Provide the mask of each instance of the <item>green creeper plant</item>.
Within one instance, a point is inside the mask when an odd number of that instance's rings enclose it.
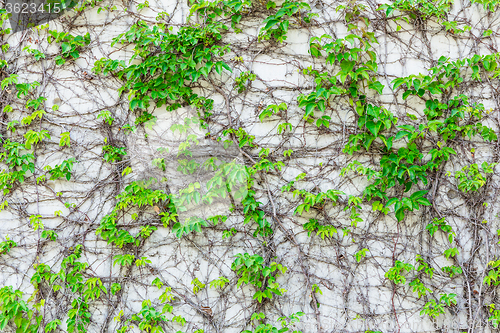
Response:
[[[469,166],[465,166],[460,170],[455,173],[455,177],[458,181],[458,188],[463,192],[472,192],[477,191],[486,183],[486,179],[484,175],[480,173],[478,164],[474,163]],[[484,174],[493,173],[493,167],[498,163],[493,163],[489,164],[486,161],[481,164]]]
[[[178,108],[184,103],[211,111],[213,101],[209,99],[199,96],[189,87],[191,82],[195,82],[202,76],[207,77],[214,70],[220,74],[223,68],[230,71],[229,65],[220,60],[214,61],[216,57],[220,57],[230,50],[227,46],[214,45],[222,38],[222,32],[228,30],[226,26],[218,22],[200,26],[183,26],[177,34],[170,33],[162,23],[151,27],[144,21],[139,21],[126,32],[115,38],[112,46],[117,43],[128,44],[135,44],[132,60],[136,58],[143,59],[140,63],[127,65],[122,61],[106,59],[101,59],[95,63],[94,71],[105,75],[112,73],[126,82],[119,90],[120,94],[127,91],[131,110],[148,108],[152,100],[158,107],[167,104],[167,110],[174,110]],[[149,48],[154,45],[162,51],[154,55]]]
[[[313,232],[314,232],[324,240],[326,236],[327,237],[333,237],[333,234],[337,234],[337,230],[334,226],[330,225],[321,225],[319,224],[317,219],[309,219],[309,222],[308,222],[303,225],[303,229],[308,231],[308,237],[310,237],[312,233]]]
[[[287,268],[275,262],[271,262],[270,266],[265,266],[263,258],[257,254],[252,255],[239,253],[235,256],[237,257],[233,263],[232,262],[231,268],[239,276],[237,287],[239,287],[244,283],[253,285],[258,289],[252,298],[262,302],[262,298],[272,298],[274,294],[279,296],[283,294],[286,290],[280,287],[276,281],[277,273],[285,274]]]
[[[77,160],[73,157],[70,158],[66,160],[65,160],[59,165],[53,166],[55,167],[45,166],[44,170],[49,172],[50,176],[50,180],[56,180],[62,177],[67,178],[65,179],[69,181],[71,179],[72,173],[73,165],[76,161]]]
[[[38,314],[40,308],[38,305],[38,310],[30,308],[26,302],[22,298],[23,293],[18,290],[13,290],[12,286],[6,286],[0,289],[0,330],[4,330],[8,324],[13,322],[17,328],[17,331],[21,332],[34,333],[38,332],[42,320],[42,316]],[[39,304],[43,306],[43,302]]]
[[[56,65],[61,65],[65,63],[67,59],[76,59],[80,57],[80,52],[83,47],[90,44],[90,35],[88,32],[82,36],[74,36],[66,32],[59,32],[55,30],[49,30],[47,40],[50,43],[54,42],[61,43],[61,55],[58,55],[55,59]]]
[[[9,253],[11,249],[17,246],[17,243],[12,240],[7,236],[4,238],[7,240],[0,242],[0,255],[4,254]]]
[[[301,312],[297,312],[288,316],[282,316],[276,321],[280,322],[281,326],[279,329],[270,324],[264,324],[263,321],[265,318],[265,313],[256,313],[252,314],[251,319],[253,321],[258,319],[259,323],[253,330],[245,330],[241,333],[282,333],[290,331],[290,326],[300,321],[299,317],[305,314]],[[303,333],[300,331],[294,330],[293,333]]]
[[[305,23],[310,23],[313,16],[318,14],[309,13],[303,16],[299,15],[302,13],[311,9],[309,5],[305,2],[290,1],[286,0],[281,6],[281,8],[274,14],[269,16],[263,21],[264,27],[260,29],[259,36],[259,40],[268,40],[272,37],[282,44],[286,40],[287,36],[286,37],[290,23],[290,19],[295,19],[300,24],[302,23],[302,19]],[[268,1],[266,5],[267,9],[275,8],[277,4],[273,1]]]
[[[489,311],[491,315],[488,319],[489,322],[490,320],[494,328],[496,328],[499,326],[500,320],[500,310],[497,310],[495,304],[490,304],[489,309]]]
[[[404,275],[401,275],[405,272],[409,272],[413,270],[414,270],[414,266],[408,263],[406,263],[402,261],[396,260],[394,266],[389,269],[385,274],[386,278],[392,281],[396,284],[404,284],[406,283],[406,279]]]
[[[436,318],[441,314],[445,313],[444,309],[445,305],[448,306],[452,306],[457,304],[457,300],[455,298],[457,294],[452,293],[448,294],[442,294],[439,300],[439,304],[434,298],[425,304],[423,309],[420,313],[420,315],[428,315],[432,318]]]

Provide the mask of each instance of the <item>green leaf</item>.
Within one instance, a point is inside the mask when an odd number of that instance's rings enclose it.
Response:
[[[176,222],[172,228],[172,232],[176,235],[177,238],[181,238],[184,233],[184,229],[181,223],[177,222],[177,224]]]
[[[379,81],[375,81],[377,82],[371,83],[367,86],[371,89],[375,90],[380,94],[382,94],[383,90],[383,88],[386,86],[382,85]]]
[[[382,124],[381,122],[374,123],[373,121],[367,121],[365,125],[368,130],[373,134],[373,136],[377,137]]]
[[[272,1],[268,1],[266,5],[266,9],[276,8],[276,3]]]
[[[414,200],[418,198],[420,198],[424,196],[428,191],[426,190],[420,190],[422,191],[418,191],[412,194],[410,197]]]
[[[400,222],[404,219],[405,216],[404,209],[400,209],[396,211],[395,215],[399,223]]]
[[[263,29],[266,30],[268,30],[275,25],[279,23],[279,20],[275,19],[270,19],[267,23]]]
[[[355,63],[354,61],[342,60],[342,61],[340,65],[343,72],[349,73],[353,70]]]
[[[363,145],[368,152],[369,148],[376,137],[375,136],[367,135],[366,134],[364,141],[363,140]]]
[[[388,201],[385,206],[387,208],[399,201],[399,199],[395,197],[394,197],[389,200]]]
[[[304,119],[306,119],[310,116],[313,115],[314,111],[314,110],[316,107],[317,106],[316,103],[308,103],[305,110],[306,110],[304,117]]]

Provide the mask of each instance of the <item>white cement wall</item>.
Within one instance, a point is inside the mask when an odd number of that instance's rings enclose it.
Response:
[[[361,216],[364,220],[352,229],[346,207],[348,195],[360,195],[368,183],[363,176],[340,177],[340,170],[354,159],[376,167],[380,156],[376,153],[351,156],[341,153],[350,133],[357,130],[354,112],[346,99],[338,99],[326,114],[332,118],[330,127],[320,129],[303,121],[303,110],[297,107],[297,95],[312,90],[314,82],[300,71],[308,66],[329,71],[323,59],[313,59],[308,53],[310,37],[330,34],[340,38],[348,34],[342,11],[334,11],[341,1],[310,2],[312,12],[319,14],[309,26],[290,25],[286,43],[257,42],[258,30],[267,14],[259,7],[240,23],[242,34],[229,33],[223,37],[233,51],[224,57],[234,73],[211,74],[211,78],[227,94],[234,128],[243,127],[261,147],[271,148],[275,157],[286,162],[282,171],[255,175],[256,198],[275,232],[271,239],[253,238],[254,223],[244,224],[240,208],[228,213],[228,221],[178,239],[169,228],[164,228],[153,208],[144,209],[135,222],[130,217],[132,210],[120,218],[120,226],[137,235],[138,225],[151,224],[159,227],[134,255],[152,260],[147,267],[120,268],[112,265],[114,256],[132,251],[111,246],[94,233],[102,219],[116,203],[115,198],[131,180],[166,177],[170,183],[190,182],[171,167],[164,172],[152,166],[153,158],[172,158],[180,138],[169,129],[173,122],[184,119],[185,108],[169,113],[162,107],[149,109],[159,120],[150,128],[142,128],[127,136],[120,127],[135,120],[136,115],[129,111],[127,98],[116,93],[121,84],[117,78],[92,74],[93,63],[102,57],[129,60],[133,52],[131,48],[110,47],[112,39],[140,19],[153,24],[158,12],[168,12],[168,25],[176,28],[185,23],[190,10],[185,1],[149,1],[149,8],[137,10],[138,2],[104,1],[78,15],[69,12],[64,19],[50,22],[50,28],[80,36],[89,31],[92,43],[82,50],[80,58],[58,67],[53,63],[60,45],[47,43],[47,31],[28,30],[4,37],[11,47],[5,58],[9,64],[7,72],[19,74],[19,82],[41,82],[37,92],[47,98],[44,119],[32,128],[50,130],[51,138],[35,149],[37,177],[46,165],[53,166],[72,156],[77,160],[71,181],[61,180],[36,183],[33,175],[1,200],[7,200],[10,207],[0,213],[0,238],[8,236],[19,245],[0,257],[0,286],[10,285],[24,292],[26,301],[35,288],[29,283],[36,263],[46,263],[57,271],[61,261],[77,243],[85,245],[81,261],[89,264],[84,278],[99,277],[107,288],[113,281],[122,284],[123,291],[119,296],[105,295],[91,303],[92,318],[87,332],[116,332],[123,324],[112,319],[122,310],[126,319],[141,310],[141,302],[148,298],[160,310],[159,290],[150,284],[156,276],[172,288],[174,315],[183,315],[187,324],[165,323],[165,332],[239,332],[248,328],[252,312],[263,312],[279,328],[276,318],[300,311],[306,313],[295,327],[303,332],[362,332],[369,330],[388,332],[489,332],[488,305],[499,301],[495,288],[481,284],[489,261],[498,258],[498,166],[481,195],[458,194],[455,178],[443,175],[472,163],[498,162],[498,142],[486,143],[479,137],[452,140],[449,144],[459,153],[446,164],[435,188],[436,173],[429,176],[429,186],[419,185],[420,189],[435,189],[434,204],[453,228],[460,254],[453,262],[442,255],[449,245],[442,233],[431,238],[425,228],[436,214],[432,207],[423,207],[398,224],[392,212],[386,216],[372,211],[370,203],[363,202]],[[486,12],[480,5],[457,0],[448,19],[469,23],[472,31],[453,35],[434,22],[406,23],[400,20],[401,32],[391,20],[385,25],[375,2],[363,2],[379,44],[375,46],[383,95],[369,97],[372,103],[385,106],[405,123],[412,123],[407,112],[423,117],[424,103],[412,95],[403,102],[400,91],[392,91],[390,82],[397,77],[426,72],[442,56],[459,59],[498,51],[499,14]],[[230,269],[236,253],[260,254],[267,260],[280,262],[289,269],[278,281],[288,292],[262,304],[253,300],[254,286],[236,287],[238,276]],[[384,275],[397,259],[414,264],[417,253],[426,258],[435,271],[434,279],[422,279],[434,294],[420,300],[408,285],[395,287]],[[281,188],[303,171],[308,177],[295,185],[313,192],[337,189],[345,192],[338,205],[296,216],[292,214],[300,201],[290,193],[281,193]],[[483,123],[499,130],[498,78],[484,78],[482,83],[460,87],[458,91],[494,110]],[[61,331],[66,331],[65,322],[73,295],[68,289],[57,293],[42,289],[34,299],[45,299],[44,324],[56,318],[62,321]],[[214,100],[213,122],[208,130],[213,134],[229,123],[226,101],[210,83],[202,80],[196,92]],[[134,172],[121,178],[123,167],[102,161],[102,148],[105,138],[128,148],[127,163]],[[426,302],[442,293],[456,293],[458,302],[435,320],[419,314]],[[311,218],[336,226],[339,233],[331,238],[308,237],[303,225]],[[28,112],[19,102],[14,112],[5,116],[1,123],[4,137],[20,140],[26,129],[22,127],[14,133],[5,129],[8,121],[19,120]],[[29,223],[29,215],[41,214],[45,228],[57,231],[58,241],[43,240]],[[258,116],[264,106],[286,102],[289,110],[281,118],[274,116],[260,123]],[[250,69],[258,78],[240,95],[233,88],[236,75]],[[465,274],[451,278],[439,268],[453,264],[464,268]],[[231,281],[223,290],[208,289],[209,282],[223,275]],[[37,62],[21,48],[30,45],[46,54],[46,59]],[[106,127],[96,115],[107,108],[116,120],[112,127]],[[276,135],[277,127],[285,119],[293,125],[292,134]],[[313,306],[309,284],[318,284],[323,295],[316,294],[320,307]],[[60,132],[71,132],[71,147],[59,148]],[[196,278],[208,287],[194,295],[191,281]],[[236,148],[231,154],[241,164],[252,165]],[[359,264],[353,255],[364,247],[370,250]],[[1,103],[14,103],[13,94],[3,90]],[[233,227],[238,231],[234,237],[222,239],[222,232]],[[260,149],[244,147],[243,151],[257,159]],[[118,10],[97,12],[99,6],[116,6]],[[203,316],[201,306],[211,307],[213,316]],[[284,149],[293,149],[292,158],[282,159]],[[158,152],[158,147],[170,147],[171,155]],[[483,37],[483,30],[493,29],[491,37]],[[166,183],[159,182],[153,186],[162,190]],[[342,228],[350,228],[349,235],[342,236]],[[55,103],[60,106],[58,112],[50,109]],[[77,207],[67,208],[64,203],[74,203]],[[406,274],[409,283],[415,273]],[[231,59],[242,56],[243,63]],[[201,139],[206,131],[197,133]]]

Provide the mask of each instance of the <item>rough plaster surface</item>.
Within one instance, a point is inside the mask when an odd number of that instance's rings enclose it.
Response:
[[[129,111],[126,96],[118,96],[117,90],[121,85],[117,79],[92,74],[91,69],[95,61],[103,56],[128,60],[132,54],[131,49],[110,46],[111,40],[139,19],[154,23],[157,12],[169,12],[168,24],[175,28],[185,22],[190,10],[185,2],[164,0],[138,12],[135,4],[114,3],[120,10],[97,14],[97,7],[84,12],[76,18],[69,12],[63,20],[50,22],[50,28],[70,32],[74,35],[90,32],[92,43],[81,52],[81,57],[61,67],[54,64],[53,59],[60,47],[46,43],[46,32],[30,30],[7,37],[9,70],[18,74],[21,82],[40,81],[38,92],[47,98],[46,111],[58,103],[59,111],[49,111],[38,127],[50,130],[52,138],[35,150],[38,176],[46,165],[53,166],[70,157],[76,158],[72,181],[48,181],[38,186],[32,177],[5,197],[10,207],[0,213],[0,234],[16,241],[18,246],[0,257],[0,282],[24,291],[26,300],[33,291],[30,281],[34,264],[44,262],[57,270],[62,259],[75,244],[84,244],[85,248],[81,261],[90,263],[85,277],[99,276],[107,287],[112,282],[120,282],[124,288],[120,298],[107,295],[91,304],[92,320],[88,332],[115,332],[122,324],[111,319],[122,309],[126,317],[141,310],[142,300],[149,299],[160,308],[158,298],[161,293],[151,283],[156,276],[171,287],[175,297],[173,314],[185,316],[187,324],[166,323],[166,331],[238,332],[247,328],[253,312],[264,311],[272,324],[277,317],[300,311],[306,313],[296,327],[305,332],[362,332],[368,330],[387,332],[489,332],[487,306],[498,299],[494,288],[481,285],[488,262],[498,257],[498,166],[481,196],[471,197],[458,192],[454,178],[443,176],[432,200],[455,232],[460,254],[454,263],[441,255],[449,245],[442,233],[431,238],[424,227],[437,215],[430,207],[410,213],[404,222],[398,224],[393,213],[386,215],[372,212],[370,203],[363,203],[362,222],[347,235],[342,236],[342,228],[351,228],[348,213],[344,211],[348,196],[342,196],[339,205],[297,216],[292,213],[300,201],[290,193],[281,193],[281,187],[303,171],[309,174],[307,180],[296,183],[296,187],[312,191],[338,189],[349,195],[360,195],[368,182],[361,176],[340,177],[340,169],[355,159],[366,164],[378,160],[378,155],[349,156],[341,152],[351,132],[356,130],[355,115],[347,100],[339,100],[326,112],[332,119],[330,128],[318,129],[302,120],[303,110],[298,108],[296,97],[314,87],[312,79],[298,72],[307,67],[329,70],[322,59],[313,59],[308,53],[309,38],[327,33],[341,38],[348,33],[336,0],[311,2],[312,11],[319,15],[310,27],[291,26],[285,44],[258,42],[256,37],[265,13],[258,12],[251,18],[242,20],[240,34],[228,33],[222,41],[231,45],[232,52],[225,57],[234,73],[212,74],[212,78],[230,97],[231,116],[236,127],[244,127],[261,147],[269,147],[279,159],[286,148],[295,150],[280,172],[256,176],[257,199],[276,233],[266,241],[252,237],[254,226],[244,223],[241,214],[233,212],[226,223],[209,227],[179,239],[161,224],[153,208],[143,210],[136,221],[131,219],[132,210],[122,217],[120,225],[136,235],[140,224],[150,223],[158,228],[141,248],[138,257],[144,256],[153,261],[146,267],[121,268],[112,265],[112,257],[125,251],[109,245],[94,233],[101,219],[112,209],[117,194],[132,180],[166,177],[173,184],[192,182],[192,178],[178,173],[175,167],[175,147],[180,138],[170,131],[171,124],[185,117],[183,108],[170,113],[163,108],[150,108],[158,122],[127,136],[117,128],[133,121],[136,115]],[[400,92],[392,92],[390,81],[397,77],[426,72],[442,56],[458,59],[496,51],[499,14],[486,12],[479,5],[456,1],[449,19],[462,20],[473,27],[470,33],[452,35],[434,22],[407,24],[400,20],[402,31],[391,20],[384,29],[374,2],[364,3],[379,42],[376,49],[380,80],[385,86],[384,95],[371,97],[379,105],[383,105],[403,120],[407,112],[422,116],[423,101],[413,96],[403,102]],[[236,287],[237,277],[231,268],[235,253],[256,253],[285,265],[289,271],[277,280],[288,292],[261,305],[252,299],[254,286]],[[424,256],[436,271],[434,278],[424,282],[435,294],[419,300],[408,285],[395,287],[383,276],[396,259],[414,263],[416,254]],[[470,163],[498,162],[498,146],[477,138],[452,142],[459,155],[448,163],[443,172],[457,170]],[[494,111],[484,123],[498,129],[498,79],[485,80],[484,86],[460,88],[462,92]],[[42,296],[46,301],[45,321],[60,318],[65,331],[65,312],[74,296],[68,290],[56,295],[47,291]],[[457,294],[458,303],[435,320],[419,314],[425,302],[445,292]],[[214,134],[227,122],[225,99],[206,81],[198,86],[198,94],[214,99]],[[102,147],[105,137],[128,148],[126,162],[112,165],[102,160]],[[302,226],[311,217],[338,227],[338,234],[331,238],[309,237]],[[46,229],[55,230],[60,237],[56,242],[42,240],[29,224],[29,215],[40,214]],[[228,277],[232,283],[223,290],[205,289],[193,295],[191,281],[195,278],[206,284],[220,276]],[[263,107],[283,102],[289,106],[285,117],[274,116],[262,123],[257,118]],[[258,77],[244,93],[233,91],[234,77],[249,69]],[[20,138],[25,129],[12,133],[5,130],[6,122],[23,117],[22,105],[2,120],[3,136]],[[47,59],[37,63],[21,49],[28,44],[46,52]],[[462,265],[466,273],[451,279],[439,269],[452,264]],[[97,116],[104,109],[110,110],[116,120],[113,128],[104,126]],[[276,135],[277,125],[285,119],[293,125],[293,134]],[[311,300],[309,283],[318,284],[323,292],[317,296],[320,307],[316,308]],[[172,158],[166,172],[152,166],[152,160],[159,157]],[[219,144],[203,139],[207,131],[196,133],[202,141],[200,155]],[[71,131],[71,147],[58,149],[59,135]],[[369,248],[366,258],[357,263],[353,255],[362,248]],[[221,239],[222,232],[233,227],[239,231],[233,238]],[[228,154],[242,164],[249,163],[239,150]],[[214,316],[203,315],[200,306],[210,306]],[[297,244],[291,242],[278,224],[293,234]],[[121,172],[128,164],[134,172],[122,178]],[[486,28],[495,32],[488,38],[481,37]],[[260,149],[244,149],[255,158]],[[158,147],[170,147],[170,153],[159,152]],[[243,63],[232,60],[235,56],[243,56]],[[66,208],[65,202],[77,204],[75,208]],[[8,92],[2,91],[3,99],[11,98]],[[126,5],[133,15],[122,13]],[[273,210],[277,211],[280,221],[273,218]],[[481,202],[488,202],[488,206],[480,210]]]

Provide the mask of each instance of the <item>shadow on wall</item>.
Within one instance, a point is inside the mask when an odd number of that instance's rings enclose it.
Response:
[[[201,219],[206,220],[212,217],[225,215],[235,204],[245,198],[248,192],[247,187],[248,174],[240,150],[228,142],[212,140],[207,130],[203,128],[195,110],[187,106],[174,113],[165,111],[161,112],[145,126],[146,135],[140,131],[130,134],[127,138],[127,145],[130,158],[129,162],[137,178],[136,181],[147,180],[151,183],[158,181],[157,187],[173,195],[173,201],[177,209],[180,224],[193,223]]]
[[[43,24],[47,23],[52,20],[56,19],[63,15],[66,11],[75,7],[79,3],[74,0],[3,0],[1,4],[5,4],[5,9],[8,14],[10,14],[9,21],[13,33],[19,32]]]

